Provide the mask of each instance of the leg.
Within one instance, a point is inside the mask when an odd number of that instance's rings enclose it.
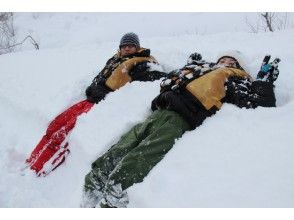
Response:
[[[92,163],[92,168],[91,172],[87,174],[85,178],[84,193],[83,197],[82,206],[94,206],[98,203],[101,198],[103,189],[105,188],[105,185],[108,180],[110,174],[115,168],[122,159],[143,140],[150,129],[150,124],[149,122],[153,120],[155,113],[154,113],[147,119],[148,123],[141,123],[133,127],[128,133],[121,137],[120,141],[116,144],[111,147],[107,152]]]
[[[104,197],[101,206],[120,207],[126,207],[128,200],[127,195],[125,190],[135,183],[142,182],[143,180],[154,166],[159,162],[172,147],[174,145],[175,139],[181,137],[184,132],[189,129],[188,123],[178,114],[172,111],[164,110],[156,111],[156,112],[143,123],[148,124],[148,131],[143,140],[124,157],[110,174],[107,182],[105,186]]]

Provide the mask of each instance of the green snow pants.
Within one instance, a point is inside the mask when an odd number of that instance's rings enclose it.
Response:
[[[188,124],[177,112],[166,110],[156,110],[142,123],[135,125],[129,132],[122,136],[118,143],[114,145],[103,155],[96,160],[92,165],[92,170],[85,178],[85,192],[89,192],[97,190],[101,192],[104,191],[118,191],[113,189],[107,189],[119,184],[122,192],[135,183],[142,182],[144,178],[157,163],[162,160],[166,153],[171,149],[175,142],[175,139],[180,138],[184,132],[190,129]]]

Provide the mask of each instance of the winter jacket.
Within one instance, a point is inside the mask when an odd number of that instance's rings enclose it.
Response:
[[[226,80],[233,76],[237,76],[248,80],[249,76],[246,72],[236,68],[219,68],[212,71],[194,80],[187,84],[186,89],[198,99],[207,110],[209,110],[215,107],[218,109],[220,109],[222,105],[222,100],[226,94],[226,90],[224,85]]]
[[[241,108],[243,107],[248,108],[255,108],[259,106],[266,107],[276,107],[276,100],[274,92],[274,86],[272,82],[261,81],[257,80],[252,82],[247,79],[243,79],[238,77],[232,77],[225,83],[226,91],[226,97],[222,100],[225,102],[234,104]]]
[[[150,64],[152,63],[158,65],[157,61],[150,55],[150,50],[148,49],[142,48],[134,54],[127,56],[121,56],[120,51],[108,60],[105,66],[102,70],[94,79],[91,85],[86,90],[87,99],[91,102],[97,103],[103,99],[107,93],[114,91],[125,85],[127,82],[138,81],[153,81],[165,76],[167,75],[162,72],[154,70],[155,71],[150,70]]]
[[[192,69],[183,68],[175,74],[174,72],[166,79],[162,82],[162,92],[152,102],[151,110],[162,109],[167,109],[175,111],[181,115],[190,125],[193,130],[198,126],[201,125],[205,118],[210,116],[220,109],[223,103],[226,102],[234,104],[239,107],[254,108],[258,106],[272,107],[275,106],[275,99],[273,90],[274,86],[270,83],[259,81],[252,82],[250,77],[245,71],[235,68],[229,68],[225,67],[219,68],[216,66],[208,68],[204,71],[198,68]],[[170,83],[165,83],[167,81]]]

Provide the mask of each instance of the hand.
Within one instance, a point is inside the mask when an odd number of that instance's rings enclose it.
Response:
[[[236,95],[236,94],[241,97],[242,96],[247,96],[248,94],[249,88],[250,88],[252,83],[251,82],[248,78],[244,78],[239,76],[232,76],[225,82],[226,92],[227,93],[232,95]]]
[[[179,75],[180,75],[182,71],[179,69],[177,69],[172,71],[167,74],[166,78],[164,78],[160,84],[161,89],[160,90],[161,92],[169,90],[171,90],[171,89],[175,84],[176,80],[179,79]]]
[[[103,99],[109,91],[105,86],[98,84],[94,82],[86,89],[86,93],[87,99],[88,101],[93,103],[97,103]]]
[[[197,64],[197,61],[201,61],[202,59],[202,55],[200,53],[194,52],[196,53],[192,53],[189,57],[187,61],[187,64],[192,64],[196,62]]]
[[[214,63],[208,62],[202,59],[202,55],[199,53],[192,53],[189,57],[185,66],[185,68],[190,69],[197,70],[201,69],[201,72],[205,72],[215,65]]]
[[[131,73],[129,73],[132,78],[132,80],[138,80],[143,77],[144,79],[144,76],[146,73],[150,68],[148,65],[148,62],[143,62],[139,64],[134,67],[130,72]]]
[[[257,76],[257,80],[264,81],[272,83],[276,80],[277,80],[279,73],[278,64],[280,61],[280,59],[279,58],[275,58],[272,62],[269,63],[269,61],[271,57],[270,55],[266,55],[264,58],[262,65],[259,72],[258,72]]]
[[[246,108],[253,108],[252,104],[249,99],[250,95],[250,88],[252,83],[251,82],[248,78],[245,78],[237,76],[232,76],[228,78],[228,79],[225,83],[226,92],[225,101],[229,103],[235,104],[237,106],[241,108],[245,107]]]

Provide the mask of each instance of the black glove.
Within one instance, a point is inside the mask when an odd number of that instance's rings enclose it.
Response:
[[[97,103],[103,99],[104,99],[105,95],[111,91],[108,89],[103,85],[97,84],[98,83],[94,82],[86,89],[86,93],[87,99],[88,101],[93,103]]]
[[[165,77],[168,75],[164,72],[162,72],[158,70],[152,70],[150,66],[149,67],[150,62],[146,61],[137,65],[130,71],[129,75],[131,76],[133,82],[134,81],[152,81],[157,80],[163,77]],[[157,65],[159,64],[154,64]]]
[[[202,55],[200,53],[194,52],[196,53],[192,53],[189,57],[187,61],[187,64],[193,64],[198,62],[202,60]]]
[[[257,76],[257,80],[273,83],[276,79],[277,80],[279,73],[278,64],[280,61],[280,59],[279,58],[275,58],[272,62],[269,63],[269,61],[271,57],[270,55],[266,55],[264,58],[262,65],[259,72],[258,72]]]
[[[225,83],[226,93],[226,97],[225,101],[236,105],[241,108],[244,107],[248,108],[252,108],[252,103],[249,101],[250,89],[252,83],[246,78],[241,77],[237,76],[232,76],[228,78],[228,79]]]
[[[133,81],[137,80],[139,81],[144,79],[146,74],[150,68],[148,65],[148,62],[143,62],[137,65],[131,70],[129,74],[131,77]]]
[[[216,64],[214,63],[208,62],[202,59],[202,55],[200,53],[196,53],[196,52],[190,55],[187,61],[187,63],[184,67],[184,68],[189,69],[191,69],[195,71],[201,70],[201,74],[202,73],[212,70],[210,69]]]
[[[177,69],[175,70],[174,70],[168,73],[165,78],[161,81],[160,86],[161,87],[160,92],[166,91],[168,90],[172,90],[172,87],[175,86],[175,83],[178,78],[179,80],[179,77],[181,73],[181,69]]]

